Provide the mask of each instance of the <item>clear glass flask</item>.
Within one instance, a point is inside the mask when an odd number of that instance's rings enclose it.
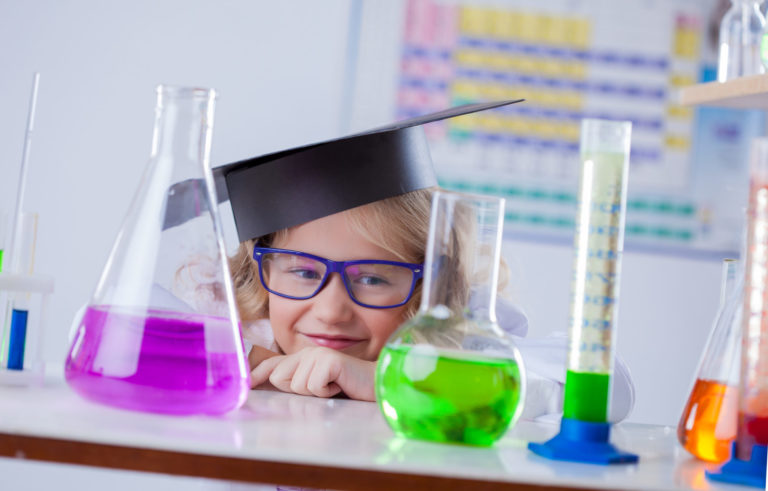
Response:
[[[215,91],[207,89],[159,86],[151,158],[93,295],[76,332],[66,361],[65,372],[67,382],[79,394],[91,400],[121,408],[174,414],[223,413],[239,407],[247,395],[247,367],[224,246],[209,158]]]
[[[498,440],[517,419],[522,411],[525,391],[525,373],[519,351],[498,326],[495,309],[499,274],[504,200],[499,198],[439,191],[434,194],[420,308],[415,316],[400,327],[389,339],[379,357],[376,376],[377,401],[387,422],[396,433],[406,437],[433,441],[488,446]],[[473,308],[469,308],[471,295]]]
[[[742,279],[738,259],[724,259],[723,265],[720,302],[714,323],[704,348],[689,397],[681,415],[677,431],[679,441],[685,449],[700,459],[712,462],[724,462],[730,457],[732,442],[736,436],[737,398],[741,349]]]
[[[743,76],[761,74],[766,72],[761,57],[761,48],[766,21],[760,7],[764,0],[731,0],[732,5],[721,20],[719,35],[718,81],[722,82]]]

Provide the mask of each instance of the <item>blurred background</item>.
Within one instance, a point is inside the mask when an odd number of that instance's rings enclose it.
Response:
[[[633,135],[625,251],[622,269],[617,350],[631,369],[638,390],[632,422],[676,425],[717,307],[722,258],[739,256],[741,223],[746,197],[746,150],[751,137],[764,134],[764,113],[678,106],[677,89],[715,77],[717,26],[728,1],[712,0],[401,0],[384,2],[345,0],[271,2],[182,0],[116,2],[88,0],[1,0],[0,5],[0,142],[0,212],[11,213],[15,202],[30,91],[35,70],[41,77],[24,210],[39,213],[36,271],[56,279],[43,346],[44,360],[54,368],[64,361],[72,316],[90,297],[149,157],[157,84],[214,87],[218,92],[211,159],[214,166],[264,153],[337,136],[469,101],[525,97],[528,102],[501,110],[430,125],[426,129],[442,186],[507,197],[504,252],[513,274],[507,293],[529,315],[531,337],[567,330],[578,163],[578,121],[585,116],[633,121]],[[224,207],[227,247],[234,250],[236,241],[229,211]]]

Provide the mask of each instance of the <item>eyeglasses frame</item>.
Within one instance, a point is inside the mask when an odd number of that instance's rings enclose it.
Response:
[[[368,260],[336,261],[300,251],[285,249],[261,247],[257,245],[253,250],[253,258],[259,264],[259,276],[263,287],[269,292],[282,297],[297,300],[306,300],[314,297],[324,288],[331,273],[338,273],[341,278],[350,299],[356,304],[366,308],[383,309],[394,308],[404,305],[410,301],[416,286],[417,281],[423,277],[424,265],[420,264],[381,260]],[[378,306],[366,304],[359,301],[354,297],[344,273],[345,267],[362,264],[380,264],[404,267],[411,270],[413,274],[410,290],[402,302],[394,305],[384,306]],[[325,273],[317,289],[310,296],[297,297],[279,293],[269,288],[263,275],[262,259],[266,253],[288,253],[322,262],[326,267]]]

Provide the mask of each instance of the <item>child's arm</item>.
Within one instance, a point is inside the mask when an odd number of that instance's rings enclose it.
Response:
[[[303,350],[290,355],[270,356],[258,364],[251,374],[251,386],[254,387],[268,381],[275,387],[281,391],[321,397],[331,397],[341,392],[353,399],[375,401],[374,383],[376,362],[363,360],[344,354],[332,349],[323,347],[304,348]]]

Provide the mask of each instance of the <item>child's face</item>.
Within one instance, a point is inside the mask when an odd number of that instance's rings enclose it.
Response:
[[[376,360],[390,334],[403,322],[406,306],[383,309],[368,308],[355,304],[349,296],[340,276],[334,273],[330,275],[323,289],[310,299],[296,301],[269,293],[269,307],[270,319],[276,342],[287,355],[306,347],[325,346],[365,360]],[[272,245],[272,247],[301,251],[336,261],[368,259],[399,261],[398,257],[364,238],[348,226],[346,213],[338,213],[292,228],[286,238]]]

